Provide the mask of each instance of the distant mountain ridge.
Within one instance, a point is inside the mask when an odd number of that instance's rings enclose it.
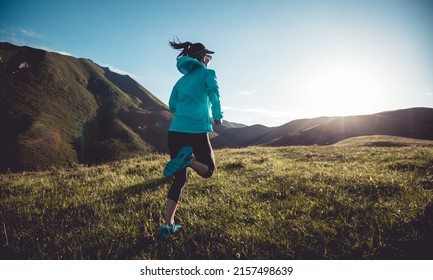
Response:
[[[388,135],[420,139],[433,140],[433,108],[410,108],[400,110],[390,111],[367,115],[339,117],[323,117],[308,119],[295,120],[281,126],[271,128],[260,125],[249,126],[242,128],[216,128],[218,136],[213,139],[213,143],[215,147],[243,147],[251,145],[277,146],[298,145],[330,145],[351,137],[370,135]]]
[[[167,152],[167,131],[173,117],[167,106],[147,90],[127,75],[120,75],[96,64],[88,59],[77,58],[27,47],[20,47],[7,43],[0,43],[0,126],[2,133],[0,140],[0,172],[23,170],[45,169],[51,166],[63,166],[78,163],[92,164],[124,159],[134,156],[157,152]],[[386,135],[433,140],[433,108],[411,108],[361,116],[329,117],[295,120],[278,127],[268,127],[261,125],[247,126],[225,120],[222,126],[215,126],[211,141],[214,148],[231,147],[244,147],[253,145],[274,146],[299,145],[329,145],[351,137],[369,135]]]

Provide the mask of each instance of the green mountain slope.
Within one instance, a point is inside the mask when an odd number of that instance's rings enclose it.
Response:
[[[126,158],[134,155],[157,151],[165,151],[166,131],[171,119],[171,115],[167,107],[149,92],[128,76],[117,74],[86,59],[80,59],[26,47],[19,47],[6,43],[0,43],[0,126],[3,132],[0,142],[0,171],[44,168],[54,165],[65,165],[73,163],[97,163]]]

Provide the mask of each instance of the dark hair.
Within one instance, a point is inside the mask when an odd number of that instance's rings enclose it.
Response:
[[[178,58],[182,56],[187,56],[199,59],[204,55],[208,53],[210,53],[211,54],[215,52],[207,50],[205,46],[203,44],[199,43],[184,42],[180,42],[178,38],[178,42],[177,44],[175,40],[169,42],[170,46],[174,49],[182,49],[181,53],[176,57]]]

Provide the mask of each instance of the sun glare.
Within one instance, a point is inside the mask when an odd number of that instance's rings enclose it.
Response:
[[[331,115],[346,115],[370,112],[374,111],[383,94],[389,89],[390,81],[387,77],[388,75],[380,61],[369,56],[351,55],[346,55],[342,54],[337,56],[328,56],[315,63],[308,69],[304,73],[298,88],[303,95],[308,106],[318,114]]]

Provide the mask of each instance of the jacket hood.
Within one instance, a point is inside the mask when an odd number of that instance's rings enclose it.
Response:
[[[206,66],[202,63],[196,59],[191,57],[186,56],[182,56],[177,60],[177,64],[176,65],[178,70],[183,74],[187,74],[194,70],[198,68],[206,68]]]

